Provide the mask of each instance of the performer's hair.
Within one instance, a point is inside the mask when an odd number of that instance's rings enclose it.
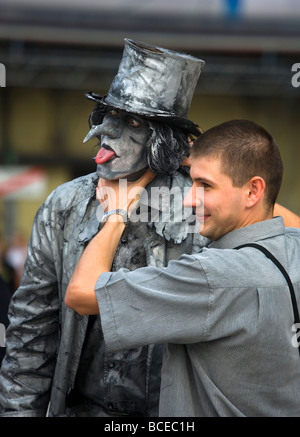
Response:
[[[172,175],[178,170],[183,170],[180,166],[181,162],[189,155],[190,148],[188,138],[188,132],[171,124],[152,121],[148,121],[149,125],[149,134],[147,144],[147,150],[148,164],[150,168],[155,174],[162,175]]]
[[[177,171],[185,173],[189,173],[189,169],[180,165],[184,158],[188,156],[190,151],[189,138],[189,133],[185,130],[178,127],[174,124],[159,122],[155,120],[150,120],[145,117],[144,119],[148,124],[148,139],[146,144],[148,165],[153,172],[158,175],[172,175]],[[89,126],[97,125],[102,123],[105,113],[110,109],[97,104],[89,116]]]

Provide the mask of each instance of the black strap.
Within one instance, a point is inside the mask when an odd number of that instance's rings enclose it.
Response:
[[[280,262],[279,262],[275,256],[264,247],[258,244],[254,243],[246,243],[248,244],[241,245],[237,247],[235,247],[235,249],[239,249],[245,247],[253,247],[259,250],[265,254],[279,269],[284,276],[288,284],[290,292],[292,303],[294,315],[294,324],[299,324],[298,326],[300,326],[300,321],[299,315],[296,298],[294,288],[290,278],[287,272]],[[300,355],[300,345],[298,342],[298,347],[299,353]],[[298,333],[298,328],[297,331]]]

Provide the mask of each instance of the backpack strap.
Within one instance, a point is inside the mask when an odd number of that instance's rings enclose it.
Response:
[[[298,326],[300,326],[300,321],[299,315],[296,298],[294,288],[291,280],[286,270],[285,269],[275,256],[264,247],[256,243],[249,243],[235,247],[235,249],[239,249],[245,247],[253,247],[259,250],[264,253],[266,257],[270,259],[278,268],[281,272],[285,278],[289,287],[294,315],[294,324],[299,324]],[[298,346],[299,356],[300,354],[300,345],[298,341]],[[300,331],[298,327],[297,332]]]

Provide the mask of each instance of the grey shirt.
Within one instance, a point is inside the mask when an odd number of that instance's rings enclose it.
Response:
[[[255,248],[233,249],[238,245],[256,241],[270,250],[284,266],[292,280],[300,307],[300,229],[285,228],[281,216],[236,230],[226,235],[194,255],[184,255],[164,268],[147,267],[131,272],[124,269],[114,273],[103,273],[98,280],[96,289],[105,341],[110,350],[133,347],[149,343],[168,343],[163,363],[160,405],[160,416],[300,416],[300,362],[298,350],[293,344],[295,333],[292,329],[294,322],[290,293],[284,277],[274,264]]]

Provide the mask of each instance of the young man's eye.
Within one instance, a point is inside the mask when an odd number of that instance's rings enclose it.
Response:
[[[211,188],[211,185],[205,182],[201,181],[198,183],[198,186],[201,188],[207,189]]]

